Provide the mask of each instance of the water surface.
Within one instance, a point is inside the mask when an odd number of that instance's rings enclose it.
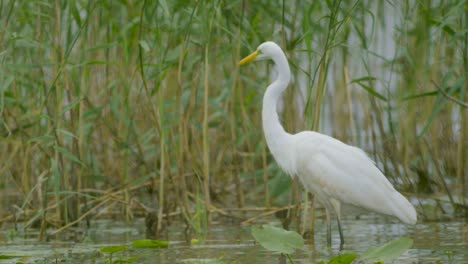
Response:
[[[421,223],[414,226],[408,226],[372,215],[357,218],[351,217],[342,219],[346,243],[343,252],[353,252],[361,254],[371,247],[382,245],[394,239],[409,237],[415,240],[412,248],[392,263],[468,263],[468,225],[465,220]],[[20,260],[29,263],[104,263],[108,262],[108,255],[101,253],[100,248],[115,245],[129,245],[132,241],[146,238],[144,220],[139,220],[130,224],[108,220],[91,222],[91,229],[78,228],[71,230],[47,242],[37,242],[38,231],[14,232],[12,228],[3,228],[0,234],[0,255],[19,256],[14,259],[0,260],[0,263],[15,263]],[[125,252],[114,254],[113,260],[137,258],[134,263],[206,263],[211,261],[215,263],[287,263],[286,259],[279,254],[265,250],[254,241],[250,233],[250,226],[242,226],[238,223],[213,220],[202,244],[194,245],[190,242],[192,238],[202,238],[195,234],[187,235],[183,223],[172,223],[165,233],[163,239],[170,241],[170,247],[163,249],[131,249]],[[323,220],[316,221],[314,240],[308,239],[304,248],[293,253],[293,258],[296,263],[313,263],[323,260],[327,261],[338,254],[339,236],[334,225],[333,246],[330,250],[326,245],[326,230]],[[276,219],[268,219],[270,223],[279,224]]]

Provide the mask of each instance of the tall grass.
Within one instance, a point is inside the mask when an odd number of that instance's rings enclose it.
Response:
[[[400,191],[419,199],[431,197],[440,202],[447,202],[466,214],[468,148],[466,99],[468,70],[467,1],[279,1],[133,1],[35,1],[9,0],[0,2],[0,111],[1,115],[0,186],[2,190],[0,221],[27,221],[26,226],[52,226],[65,228],[91,218],[108,217],[131,220],[153,210],[157,213],[157,230],[162,231],[164,218],[179,216],[189,224],[199,201],[198,190],[208,211],[236,217],[245,217],[237,211],[255,207],[285,206],[291,199],[290,181],[276,166],[266,148],[260,127],[261,97],[270,77],[270,65],[260,63],[239,70],[236,62],[266,40],[274,40],[283,47],[291,62],[294,80],[286,94],[283,104],[284,125],[290,133],[312,128],[365,149]],[[424,207],[419,206],[420,215],[433,218]],[[302,202],[301,196],[295,194],[294,203]]]

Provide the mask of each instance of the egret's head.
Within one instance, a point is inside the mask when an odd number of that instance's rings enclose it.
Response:
[[[244,65],[253,61],[260,60],[272,59],[279,54],[282,54],[281,48],[275,43],[270,41],[266,42],[265,42],[258,46],[257,50],[246,57],[239,62],[239,65]]]

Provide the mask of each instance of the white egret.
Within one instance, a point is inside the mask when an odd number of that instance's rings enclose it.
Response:
[[[273,42],[264,42],[253,53],[241,60],[238,64],[243,65],[253,61],[270,59],[274,62],[278,74],[276,79],[267,88],[263,98],[262,117],[263,129],[268,147],[276,161],[283,170],[293,178],[296,174],[308,192],[315,194],[318,200],[326,208],[327,232],[327,242],[331,247],[331,230],[330,213],[335,212],[340,235],[340,249],[344,243],[343,234],[340,221],[340,203],[349,204],[380,213],[396,217],[406,224],[415,224],[417,220],[417,215],[414,207],[405,197],[395,190],[392,185],[363,150],[346,144],[332,137],[312,131],[305,131],[295,134],[286,133],[279,120],[277,110],[278,101],[290,81],[290,68],[285,55],[279,46]]]

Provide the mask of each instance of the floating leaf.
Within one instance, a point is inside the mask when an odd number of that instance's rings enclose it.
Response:
[[[124,251],[128,250],[126,246],[108,246],[110,247],[105,247],[100,250],[103,253],[112,253],[110,254]]]
[[[145,240],[137,240],[132,242],[132,246],[136,248],[166,248],[169,246],[169,242],[167,241],[152,240],[148,239],[143,239]]]
[[[11,259],[20,258],[20,256],[12,256],[4,255],[0,255],[0,260],[4,260]]]
[[[133,258],[117,259],[119,260],[112,261],[112,264],[126,263],[126,264],[130,263],[134,263],[139,261],[139,258],[135,257],[131,257]]]
[[[328,264],[348,264],[352,263],[354,259],[356,259],[358,255],[354,253],[346,253],[339,255],[330,260]]]
[[[368,260],[373,262],[384,261],[389,261],[398,257],[407,251],[413,244],[413,240],[409,238],[400,238],[402,239],[397,239],[389,242],[379,247],[375,248],[371,248],[362,254],[361,259],[363,260]]]
[[[292,231],[288,231],[281,228],[275,227],[268,225],[264,225],[260,228],[253,226],[251,230],[252,234],[256,241],[260,243],[263,247],[269,250],[278,252],[286,254],[291,254],[297,249],[301,249],[304,245],[304,241],[301,235],[296,232]]]

